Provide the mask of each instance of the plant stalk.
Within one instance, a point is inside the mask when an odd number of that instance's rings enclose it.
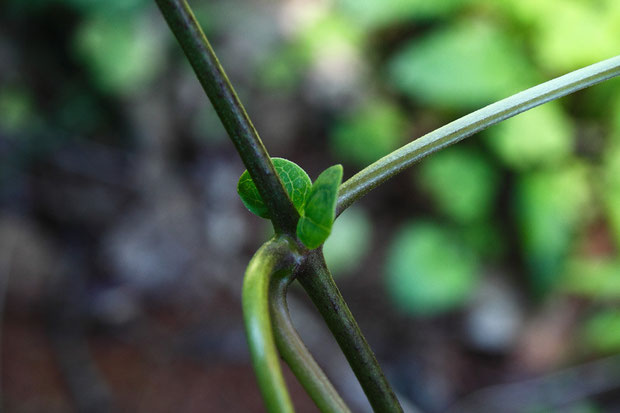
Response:
[[[341,185],[336,211],[337,216],[371,190],[427,156],[504,120],[535,107],[620,75],[620,56],[616,56],[564,75],[511,96],[471,113],[427,134],[380,159],[362,170]]]
[[[319,311],[342,350],[375,412],[402,412],[402,408],[380,367],[373,353],[336,285],[326,264],[321,250],[317,249],[310,252],[305,261],[299,269],[298,279]]]
[[[277,237],[262,246],[253,257],[247,268],[243,284],[242,295],[242,305],[247,337],[254,369],[261,392],[269,413],[295,413],[282,372],[277,351],[272,328],[269,305],[269,287],[272,277],[284,274],[291,273],[300,262],[300,257],[296,252],[296,243],[287,237]]]
[[[199,80],[230,137],[269,211],[276,233],[294,234],[299,216],[274,168],[269,155],[251,121],[193,13],[185,0],[155,0],[193,68]]]
[[[279,273],[272,278],[270,289],[270,307],[276,344],[281,355],[322,413],[350,413],[349,409],[306,347],[296,330],[291,320],[286,298],[288,287],[293,279],[292,273]]]

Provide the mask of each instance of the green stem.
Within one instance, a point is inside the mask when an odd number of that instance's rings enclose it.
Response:
[[[279,274],[292,272],[299,262],[299,256],[295,253],[296,249],[295,242],[286,237],[278,237],[264,244],[257,252],[249,263],[244,279],[242,293],[242,304],[247,337],[253,364],[259,386],[269,413],[293,413],[294,409],[284,380],[274,339],[269,309],[269,287],[271,278]]]
[[[542,104],[567,95],[579,90],[620,75],[620,55],[616,57],[594,64],[541,84],[494,103],[465,116],[423,136],[386,156],[362,170],[341,185],[336,213],[339,214],[371,190],[423,158],[443,148],[459,141],[504,120]]]
[[[190,8],[185,0],[155,0],[191,64],[198,78],[241,157],[269,211],[276,232],[281,233],[294,234],[299,215],[289,198],[276,172],[269,156],[258,134],[218,60],[213,50]]]
[[[291,320],[286,298],[288,287],[293,278],[291,273],[281,273],[283,276],[274,276],[271,282],[270,293],[270,302],[271,316],[274,326],[274,332],[276,344],[282,356],[321,412],[326,413],[346,413],[351,412],[322,370],[318,365],[299,336]]]
[[[321,314],[344,354],[363,389],[371,405],[376,412],[402,412],[402,408],[381,369],[373,353],[361,332],[347,305],[339,291],[326,265],[321,250],[317,249],[310,252],[304,264],[300,267],[298,279]]]

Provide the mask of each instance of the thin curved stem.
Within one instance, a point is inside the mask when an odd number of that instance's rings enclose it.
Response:
[[[310,252],[306,260],[299,270],[298,279],[319,311],[343,352],[375,412],[390,413],[403,411],[392,389],[384,375],[374,355],[336,285],[327,267],[321,249],[317,249]]]
[[[239,154],[267,207],[276,232],[294,235],[299,216],[274,168],[269,155],[258,134],[193,13],[185,0],[155,0],[167,22],[182,48]]]
[[[282,276],[277,275],[272,278],[270,289],[270,310],[276,344],[281,355],[322,413],[350,413],[349,409],[304,344],[297,332],[291,320],[286,298],[288,287],[292,279],[292,273],[281,273]]]
[[[497,123],[542,104],[567,95],[579,90],[620,75],[620,55],[616,57],[594,64],[541,84],[494,103],[465,116],[421,137],[375,162],[358,173],[342,184],[340,188],[336,212],[338,215],[371,190],[428,155],[457,142]]]
[[[242,303],[246,332],[252,360],[260,390],[269,413],[293,413],[294,409],[283,377],[272,329],[268,300],[269,296],[269,286],[272,277],[279,273],[291,273],[299,262],[299,256],[295,253],[296,249],[295,243],[286,237],[278,237],[268,242],[259,249],[250,262],[245,275],[242,292]]]

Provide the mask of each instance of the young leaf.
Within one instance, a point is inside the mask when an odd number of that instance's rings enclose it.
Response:
[[[341,165],[334,165],[321,173],[312,186],[308,195],[304,208],[303,213],[297,225],[297,235],[304,245],[311,249],[317,248],[326,240],[330,233],[335,217],[335,210],[339,186],[342,180],[343,170]]]
[[[296,164],[288,160],[281,158],[272,158],[273,163],[277,173],[281,179],[288,194],[297,210],[301,214],[305,200],[312,185],[312,183],[306,172]],[[258,191],[247,170],[245,170],[238,180],[237,191],[244,205],[253,213],[263,218],[270,219],[267,208]]]

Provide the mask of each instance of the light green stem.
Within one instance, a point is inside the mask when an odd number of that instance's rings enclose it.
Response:
[[[489,105],[454,121],[421,137],[375,162],[352,177],[341,185],[336,212],[338,215],[371,190],[428,155],[457,142],[504,120],[542,104],[559,98],[614,77],[620,75],[620,55],[594,64],[541,84]]]
[[[269,287],[271,278],[278,274],[291,273],[298,264],[300,259],[295,252],[296,248],[295,243],[287,237],[279,237],[272,240],[263,245],[254,256],[247,267],[242,290],[242,303],[246,332],[252,360],[257,379],[261,392],[269,413],[293,413],[294,409],[284,380],[274,339],[269,307]]]
[[[274,329],[275,340],[280,353],[300,382],[322,413],[346,413],[351,412],[329,380],[312,356],[297,333],[290,317],[286,297],[288,286],[292,280],[292,273],[279,273],[274,276],[271,282],[270,293],[270,306]]]

